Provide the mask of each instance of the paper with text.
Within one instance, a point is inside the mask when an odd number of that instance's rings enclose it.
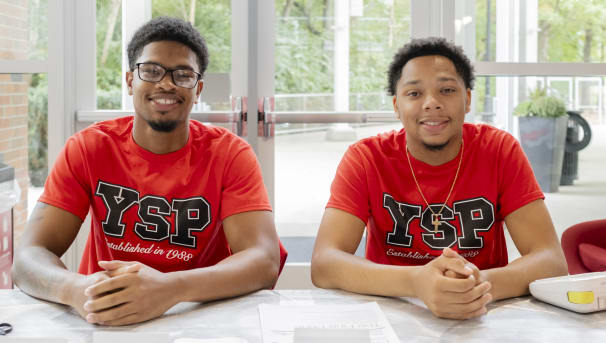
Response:
[[[394,331],[376,302],[371,302],[360,304],[338,305],[288,305],[260,304],[259,309],[263,339],[263,343],[294,343],[295,329],[299,328],[316,329],[309,342],[324,342],[331,334],[331,329],[338,330],[359,330],[368,332],[369,342],[376,343],[398,343],[399,341]]]

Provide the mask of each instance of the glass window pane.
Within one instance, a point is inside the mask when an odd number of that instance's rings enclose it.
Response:
[[[606,19],[606,8],[602,2],[588,1],[581,4],[575,0],[542,0],[521,2],[517,9],[510,1],[476,0],[475,21],[476,61],[523,62],[605,62],[606,58],[605,48],[606,40],[606,32],[601,25]],[[498,36],[500,40],[509,40],[509,44],[495,44]]]
[[[277,27],[275,48],[276,68],[276,111],[306,111],[331,110],[335,109],[335,96],[346,96],[350,110],[392,110],[391,99],[387,97],[385,90],[387,68],[395,52],[409,40],[410,24],[410,1],[365,0],[362,7],[352,6],[349,13],[335,12],[335,2],[314,0],[301,5],[292,1],[278,0],[276,4]],[[344,33],[336,29],[337,16],[344,16],[349,30]],[[335,78],[348,79],[349,86],[343,93],[336,89]],[[349,40],[349,45],[344,47],[335,43],[341,40]],[[350,68],[344,71],[336,65],[347,64]],[[335,61],[342,56],[343,60]],[[339,50],[345,49],[344,53]]]
[[[199,30],[206,42],[209,53],[209,64],[204,77],[205,83],[200,102],[194,106],[193,111],[226,110],[231,110],[230,96],[231,92],[230,78],[231,66],[231,0],[197,1],[186,1],[152,0],[152,17],[163,16],[171,16],[180,18],[193,23],[194,27]]]
[[[205,86],[200,102],[194,106],[193,111],[222,110],[231,110],[230,93],[231,47],[231,0],[199,1],[184,1],[152,0],[152,18],[159,16],[173,16],[192,22],[206,40],[210,55],[209,65],[204,78]],[[97,109],[121,109],[122,79],[122,50],[122,26],[121,22],[123,14],[121,0],[97,0]]]
[[[501,128],[507,128],[508,109],[513,109],[521,102],[530,98],[532,92],[546,87],[548,93],[557,97],[564,101],[567,110],[577,111],[592,125],[599,125],[606,122],[604,102],[605,90],[603,77],[487,77],[481,76],[476,78],[474,93],[475,110],[468,115],[468,122],[485,122]],[[508,94],[511,94],[512,103],[507,103]],[[516,134],[514,127],[512,133]]]
[[[15,0],[0,3],[0,60],[46,60],[48,55],[47,47],[48,37],[47,12],[47,0]]]
[[[303,3],[285,0],[276,0],[276,32],[275,61],[276,65],[275,92],[275,111],[393,111],[392,99],[386,92],[387,70],[395,52],[410,39],[410,1],[372,0],[352,1],[349,9],[337,8],[338,2],[316,0]],[[313,239],[303,238],[315,236],[330,193],[330,186],[340,159],[349,145],[360,139],[382,132],[401,128],[401,124],[396,121],[386,124],[283,124],[275,128],[275,216],[278,233],[283,239],[298,238],[301,246],[288,245],[288,249],[303,250],[303,255],[294,250],[288,260],[295,262],[310,258]],[[347,80],[344,87],[342,80]]]
[[[0,161],[14,168],[15,176],[21,191],[21,198],[15,207],[14,218],[15,237],[19,236],[25,225],[28,214],[32,209],[41,193],[48,172],[47,151],[47,98],[48,90],[46,74],[0,74]]]
[[[299,124],[305,127],[298,131],[292,132],[288,130],[277,131],[275,137],[275,217],[277,229],[280,236],[315,236],[328,199],[330,194],[330,187],[340,160],[349,146],[359,140],[383,132],[401,129],[403,125],[399,122],[368,125],[344,125],[343,129],[336,125],[306,124]]]
[[[121,0],[97,0],[96,5],[96,16],[97,22],[96,29],[97,69],[97,109],[121,109],[122,79],[122,25]]]

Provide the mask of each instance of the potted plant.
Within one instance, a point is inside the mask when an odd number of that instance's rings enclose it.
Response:
[[[530,94],[529,99],[519,104],[514,110],[514,114],[519,117],[519,136],[522,147],[528,157],[540,186],[544,192],[557,192],[560,182],[565,145],[567,124],[568,118],[565,104],[561,99],[547,94],[547,90],[538,88]]]

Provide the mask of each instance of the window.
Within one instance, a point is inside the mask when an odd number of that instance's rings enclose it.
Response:
[[[21,197],[14,209],[14,226],[17,238],[25,225],[28,213],[36,202],[47,175],[48,167],[47,153],[48,145],[47,129],[48,115],[47,105],[48,101],[48,83],[46,74],[37,72],[40,68],[40,63],[47,59],[48,52],[47,0],[32,0],[29,1],[0,2],[0,60],[5,60],[4,68],[0,68],[0,160],[14,168],[15,176],[21,192]]]
[[[276,1],[275,73],[275,111],[300,112],[297,122],[278,124],[275,130],[275,217],[278,234],[292,252],[289,259],[294,262],[309,261],[313,242],[330,193],[330,186],[340,160],[349,145],[360,139],[382,132],[401,129],[401,125],[392,114],[393,110],[392,99],[386,92],[387,70],[395,52],[410,39],[410,1],[376,0],[343,2],[317,1],[303,2],[301,1]],[[317,111],[342,112],[345,119],[355,117],[354,111],[377,112],[387,111],[387,117],[394,119],[392,123],[357,124],[331,122],[331,114],[326,114],[324,124],[307,123],[308,114]]]

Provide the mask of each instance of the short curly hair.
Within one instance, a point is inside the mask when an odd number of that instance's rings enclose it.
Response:
[[[209,62],[209,55],[205,40],[197,30],[190,23],[180,19],[171,17],[162,16],[152,19],[139,28],[134,34],[128,45],[127,50],[130,71],[135,69],[137,60],[140,56],[145,46],[150,43],[157,41],[173,41],[181,43],[189,47],[197,56],[200,72],[203,76]]]
[[[473,89],[475,77],[474,74],[474,69],[470,61],[463,51],[461,47],[457,46],[443,38],[437,37],[427,37],[429,38],[413,39],[398,50],[388,70],[388,81],[387,90],[390,95],[395,95],[398,81],[400,80],[403,68],[407,62],[414,58],[431,55],[439,55],[447,58],[452,61],[458,74],[464,81],[466,88]]]

